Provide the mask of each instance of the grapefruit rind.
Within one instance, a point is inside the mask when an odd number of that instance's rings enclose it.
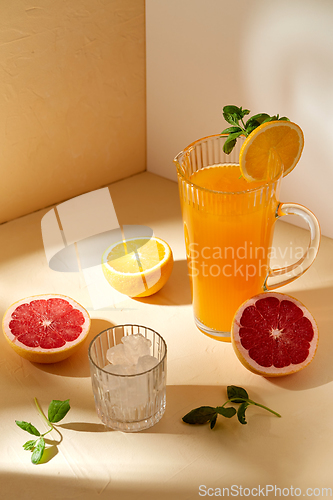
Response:
[[[58,294],[44,294],[24,298],[12,304],[7,310],[4,315],[2,325],[4,335],[7,341],[17,354],[31,362],[41,363],[46,364],[59,362],[67,358],[76,352],[87,337],[90,329],[91,320],[87,311],[78,303],[73,299],[67,296]],[[74,309],[78,309],[83,315],[85,320],[83,324],[81,333],[73,342],[67,342],[64,346],[53,349],[47,349],[39,347],[28,347],[19,341],[17,339],[12,333],[9,327],[9,324],[12,318],[12,314],[18,306],[29,303],[35,300],[47,300],[51,298],[59,298],[67,301]]]
[[[302,370],[311,363],[317,350],[319,338],[319,333],[317,323],[307,308],[299,301],[290,295],[274,292],[264,292],[266,293],[259,294],[245,301],[236,312],[232,322],[231,333],[231,341],[236,355],[242,364],[251,372],[266,377],[278,377],[292,374]],[[298,306],[303,311],[303,316],[309,319],[312,325],[314,336],[310,343],[309,353],[305,361],[296,365],[294,364],[281,368],[269,367],[263,367],[250,357],[247,350],[242,346],[238,332],[240,326],[240,320],[245,309],[250,306],[255,304],[257,300],[268,297],[275,297],[280,300],[289,300]]]
[[[156,241],[165,248],[165,254],[162,260],[154,266],[141,272],[121,272],[111,267],[108,261],[108,256],[112,250],[118,245],[124,244],[124,241],[119,241],[109,246],[104,252],[102,256],[102,268],[104,276],[112,287],[117,291],[131,298],[140,298],[150,296],[157,292],[165,285],[171,274],[173,266],[173,255],[170,246],[162,239],[154,237],[135,237],[124,240],[127,242],[138,240]]]

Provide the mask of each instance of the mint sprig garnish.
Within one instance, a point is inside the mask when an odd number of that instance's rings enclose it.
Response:
[[[266,113],[260,113],[253,116],[244,122],[244,117],[250,114],[250,110],[232,105],[228,105],[223,108],[223,118],[232,126],[225,129],[220,134],[229,134],[223,146],[223,150],[226,154],[230,154],[234,147],[239,136],[243,135],[246,137],[256,128],[263,123],[271,121],[289,121],[288,117],[279,117],[279,115],[275,115],[271,116]]]
[[[37,437],[35,440],[30,440],[23,444],[24,449],[32,452],[31,460],[33,464],[39,463],[42,458],[45,448],[45,443],[44,436],[56,428],[52,425],[63,419],[70,409],[69,399],[64,401],[56,400],[52,400],[48,408],[48,417],[47,419],[40,407],[36,398],[34,399],[37,409],[39,413],[45,422],[50,428],[45,433],[41,434],[35,426],[28,422],[15,420],[16,424],[25,431]]]
[[[206,406],[202,406],[192,410],[181,419],[186,423],[191,424],[204,424],[209,423],[212,430],[216,423],[218,415],[221,415],[226,418],[230,418],[237,414],[238,421],[242,424],[247,424],[245,416],[246,409],[251,405],[254,405],[262,408],[272,413],[278,417],[282,416],[273,410],[265,406],[250,399],[246,390],[236,386],[232,385],[227,387],[227,392],[228,400],[221,406],[216,407]],[[229,403],[240,404],[237,410],[234,406],[224,407]]]

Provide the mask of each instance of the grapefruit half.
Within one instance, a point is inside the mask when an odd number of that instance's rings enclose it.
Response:
[[[317,325],[312,315],[302,303],[288,295],[272,292],[266,292],[253,297],[242,304],[234,316],[231,331],[231,338],[235,353],[244,366],[254,373],[269,377],[288,375],[299,371],[305,367],[312,361],[318,347],[318,330]]]
[[[79,304],[68,296],[50,294],[30,297],[17,301],[8,308],[3,318],[3,331],[6,339],[14,350],[22,357],[32,362],[43,363],[54,363],[65,359],[75,352],[86,338],[90,328],[90,318],[88,312]]]

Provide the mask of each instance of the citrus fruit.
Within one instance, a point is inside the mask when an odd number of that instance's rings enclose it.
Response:
[[[52,363],[60,361],[72,355],[80,346],[87,336],[90,328],[90,318],[88,313],[82,306],[72,299],[66,296],[51,294],[46,295],[39,295],[22,299],[9,306],[3,318],[3,330],[5,337],[13,349],[21,356],[33,362],[44,363]]]
[[[168,244],[164,241],[155,237],[138,237],[136,238],[131,238],[113,244],[106,249],[102,257],[102,267],[104,275],[112,287],[119,292],[130,297],[145,297],[153,294],[160,290],[167,281],[171,273],[173,265],[173,257],[172,252]]]
[[[300,127],[294,123],[289,121],[270,121],[262,124],[252,131],[245,140],[240,150],[239,159],[240,167],[242,174],[247,181],[260,180],[265,180],[273,178],[276,174],[276,167],[274,167],[274,162],[278,157],[283,166],[283,174],[284,176],[293,170],[300,158],[304,144],[304,138],[303,133]]]
[[[318,329],[314,318],[304,305],[294,298],[284,294],[271,292],[267,292],[258,295],[244,302],[235,314],[232,324],[231,335],[232,343],[237,356],[246,368],[255,373],[268,377],[287,375],[301,370],[311,362],[315,354],[318,343]]]

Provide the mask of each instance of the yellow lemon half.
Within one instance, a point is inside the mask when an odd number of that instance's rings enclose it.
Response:
[[[294,123],[287,121],[273,121],[264,123],[251,132],[244,142],[240,151],[239,160],[241,172],[245,179],[249,181],[255,181],[268,180],[274,178],[277,173],[277,159],[282,162],[283,176],[291,172],[299,160],[304,146],[304,138],[303,133],[300,127]]]
[[[128,239],[113,244],[106,249],[102,257],[102,266],[103,272],[107,280],[115,290],[130,297],[143,297],[151,295],[155,293],[161,289],[167,281],[171,273],[173,266],[173,257],[171,249],[165,241],[155,237],[137,237]]]

